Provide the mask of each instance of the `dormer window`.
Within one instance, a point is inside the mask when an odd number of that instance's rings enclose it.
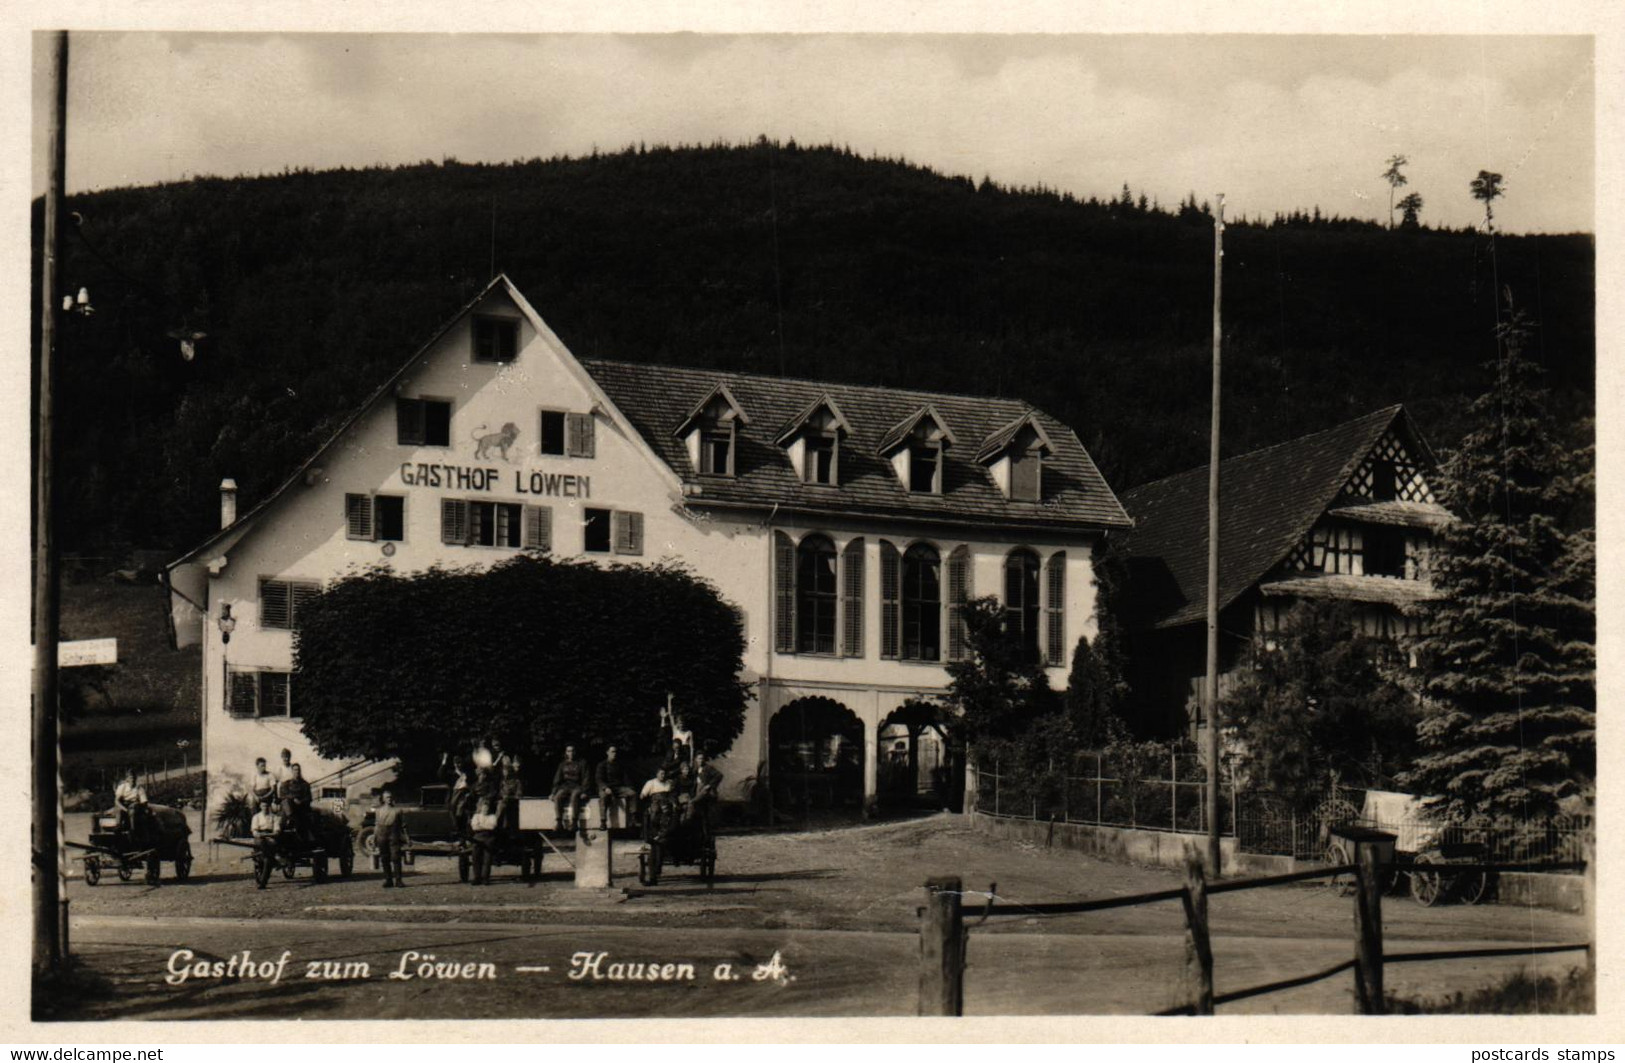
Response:
[[[838,486],[841,479],[841,443],[850,430],[843,414],[830,396],[826,393],[791,418],[775,440],[778,445],[786,448],[795,472],[804,483],[827,486]]]
[[[740,425],[749,425],[749,419],[725,385],[718,387],[690,412],[675,434],[684,440],[692,466],[700,475],[730,477],[736,476]]]
[[[1052,449],[1047,433],[1030,412],[990,434],[978,452],[977,460],[988,467],[993,479],[1007,499],[1014,501],[1037,502],[1043,498],[1043,466]]]
[[[473,320],[473,362],[490,364],[512,362],[517,354],[519,323],[517,319],[489,316],[476,316]]]
[[[955,441],[953,434],[933,406],[924,406],[888,431],[881,441],[880,454],[889,458],[904,489],[912,494],[942,494],[945,486],[946,451]]]

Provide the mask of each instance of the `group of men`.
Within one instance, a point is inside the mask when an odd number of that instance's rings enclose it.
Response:
[[[551,791],[558,830],[577,823],[583,802],[595,794],[599,800],[599,829],[606,829],[611,805],[622,808],[629,820],[636,820],[641,808],[651,811],[669,806],[679,809],[685,820],[700,814],[709,826],[710,812],[717,799],[723,777],[702,752],[695,751],[691,758],[686,744],[674,740],[669,756],[639,791],[630,784],[632,777],[614,745],[606,750],[605,759],[592,770],[575,758],[575,746],[567,746],[555,774]]]
[[[255,771],[250,781],[249,797],[251,806],[255,811],[251,823],[251,832],[256,842],[268,842],[285,829],[292,830],[308,842],[312,836],[311,812],[312,792],[308,781],[303,778],[301,766],[291,761],[291,751],[285,748],[280,751],[280,762],[274,770],[268,767],[266,757],[255,758]]]

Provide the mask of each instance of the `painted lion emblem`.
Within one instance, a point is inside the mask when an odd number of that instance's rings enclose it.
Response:
[[[487,459],[493,449],[499,452],[503,461],[509,461],[509,450],[517,439],[519,431],[513,422],[507,422],[499,432],[486,433],[484,424],[477,429],[473,437],[476,444],[474,455],[475,459]]]

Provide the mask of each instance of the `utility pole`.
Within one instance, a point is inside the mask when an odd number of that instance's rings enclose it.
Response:
[[[1216,198],[1214,257],[1212,387],[1212,404],[1208,505],[1208,543],[1206,660],[1203,705],[1207,728],[1207,781],[1208,869],[1213,877],[1218,877],[1221,869],[1219,812],[1219,739],[1217,685],[1218,659],[1218,620],[1220,449],[1222,244],[1224,228],[1224,197],[1221,192]]]
[[[65,160],[65,124],[68,46],[66,31],[53,34],[54,91],[49,122],[48,178],[42,226],[41,317],[37,387],[36,518],[34,622],[34,657],[32,683],[33,737],[33,833],[34,969],[40,973],[57,968],[64,958],[61,938],[58,819],[58,652],[59,586],[53,527],[53,363],[56,343],[58,219],[63,195]]]

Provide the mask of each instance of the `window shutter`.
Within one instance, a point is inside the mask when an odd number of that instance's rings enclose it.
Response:
[[[396,400],[398,445],[421,445],[424,440],[424,405],[420,400],[399,398]]]
[[[594,454],[594,421],[591,414],[572,414],[567,415],[568,438],[567,447],[569,456],[592,458]]]
[[[372,507],[372,499],[369,495],[355,494],[346,494],[345,498],[346,514],[347,538],[354,540],[370,540],[374,538],[374,531]]]
[[[968,640],[964,617],[964,608],[969,596],[969,575],[970,563],[968,547],[961,545],[950,554],[947,567],[947,588],[948,660],[953,661],[964,660],[968,655]]]
[[[775,531],[774,536],[775,562],[774,566],[775,620],[775,649],[779,652],[789,653],[795,650],[795,549],[789,537],[781,531]]]
[[[288,628],[290,624],[290,590],[287,582],[277,580],[261,579],[260,584],[260,627],[265,628]]]
[[[1047,563],[1046,640],[1046,661],[1051,667],[1065,664],[1065,573],[1066,555],[1063,551],[1052,554]]]
[[[636,512],[617,511],[613,511],[612,518],[614,529],[614,546],[616,554],[641,555],[643,551],[643,514]]]
[[[289,584],[290,594],[290,627],[296,627],[300,619],[300,614],[302,607],[321,592],[320,584],[311,582],[294,582]]]
[[[233,671],[230,675],[230,694],[226,707],[227,714],[234,718],[253,718],[257,713],[257,672]]]
[[[525,506],[525,535],[524,544],[526,548],[547,551],[551,550],[552,524],[551,507]]]
[[[882,539],[880,544],[881,562],[881,658],[895,659],[900,656],[900,614],[901,572],[900,556],[894,545]]]
[[[843,553],[844,562],[843,609],[843,655],[851,657],[862,657],[864,652],[863,635],[863,608],[865,545],[864,539],[858,538],[849,542]]]
[[[443,499],[441,520],[442,528],[442,542],[449,544],[464,545],[468,542],[469,532],[469,514],[467,501],[460,499]]]

